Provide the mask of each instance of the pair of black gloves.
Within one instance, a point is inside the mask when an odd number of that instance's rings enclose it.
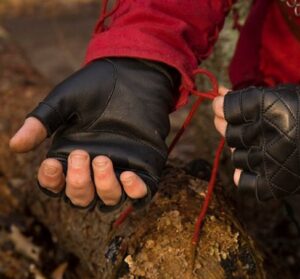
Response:
[[[68,154],[75,149],[87,150],[92,160],[96,155],[107,155],[113,162],[117,175],[125,170],[134,171],[144,180],[148,188],[148,196],[132,202],[137,206],[143,206],[149,202],[157,190],[160,175],[167,158],[167,148],[165,141],[170,129],[169,114],[172,110],[176,101],[180,76],[176,70],[163,64],[144,60],[125,58],[113,58],[93,61],[57,86],[29,115],[38,118],[48,130],[48,137],[55,133],[52,144],[47,156],[59,159],[62,163],[66,172]],[[228,145],[235,148],[232,159],[235,167],[243,170],[238,189],[254,191],[259,200],[267,200],[271,198],[279,198],[298,193],[300,184],[299,109],[300,87],[295,85],[282,85],[274,88],[262,88],[252,87],[228,93],[225,97],[224,110],[225,118],[228,123],[226,138]]]

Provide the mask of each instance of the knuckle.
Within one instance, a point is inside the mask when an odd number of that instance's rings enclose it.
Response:
[[[119,200],[122,194],[121,192],[121,188],[117,189],[112,189],[112,187],[108,188],[106,188],[100,187],[96,189],[99,196],[103,201],[111,201],[115,203]]]
[[[108,168],[104,171],[99,171],[95,170],[94,172],[94,176],[96,184],[101,185],[101,187],[105,188],[109,188],[113,187],[110,185],[117,183],[117,179],[113,169]]]
[[[84,177],[80,176],[76,177],[70,177],[66,179],[68,186],[77,190],[81,190],[86,188],[90,183],[90,180]]]
[[[96,187],[98,192],[102,195],[106,195],[104,196],[110,195],[113,189],[113,185],[110,183],[100,183],[102,184],[96,183]]]

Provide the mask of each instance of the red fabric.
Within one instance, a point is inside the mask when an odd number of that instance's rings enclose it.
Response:
[[[282,15],[278,5],[274,2],[271,6],[263,27],[262,46],[260,52],[260,68],[259,68],[264,84],[272,86],[281,83],[293,83],[300,84],[300,42],[290,30],[288,25]],[[300,29],[300,23],[299,19],[295,17],[293,13],[292,14],[293,19],[298,20],[299,31]],[[294,10],[286,7],[289,12]]]
[[[131,57],[148,59],[163,62],[178,69],[182,76],[181,94],[176,107],[186,104],[188,95],[194,88],[192,72],[209,55],[223,25],[224,19],[233,1],[227,0],[192,0],[188,1],[172,0],[120,0],[112,16],[109,28],[103,29],[99,23],[89,44],[86,57],[86,63],[98,58],[109,57]],[[245,25],[242,29],[236,52],[230,67],[230,75],[234,88],[238,88],[250,85],[271,85],[281,82],[300,82],[300,59],[299,42],[294,38],[279,11],[274,5],[277,0],[256,0]],[[100,24],[104,21],[100,19]]]
[[[254,5],[244,27],[241,32],[240,38],[230,68],[230,78],[235,89],[251,85],[257,85],[272,86],[281,83],[300,83],[300,43],[291,31],[288,25],[282,15],[278,5],[279,0],[257,0]],[[300,22],[289,7],[285,6],[291,17],[300,28]]]
[[[189,1],[173,0],[168,0],[164,1],[158,0],[124,0],[119,2],[119,7],[112,16],[110,25],[108,29],[102,32],[96,31],[88,47],[86,58],[86,63],[98,58],[121,56],[141,58],[163,62],[178,69],[182,75],[182,82],[181,95],[178,101],[177,107],[186,103],[189,92],[193,87],[192,74],[193,70],[197,68],[198,64],[210,54],[213,45],[217,38],[219,31],[223,26],[225,15],[229,9],[231,0],[211,0],[207,1],[193,0]]]
[[[230,78],[233,85],[235,89],[244,87],[251,84],[254,85],[260,85],[261,81],[261,76],[259,72],[259,64],[261,43],[262,33],[262,29],[268,9],[269,5],[272,0],[259,0],[254,3],[250,13],[244,26],[241,30],[240,38],[237,45],[235,54],[232,60],[229,71]]]

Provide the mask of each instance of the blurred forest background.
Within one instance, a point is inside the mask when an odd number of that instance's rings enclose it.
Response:
[[[86,47],[89,40],[95,23],[100,11],[101,0],[0,0],[0,37],[7,31],[11,37],[22,49],[32,65],[38,70],[51,85],[58,83],[81,66],[84,56]],[[229,198],[234,200],[240,219],[250,233],[264,248],[271,255],[278,257],[284,266],[292,271],[295,278],[300,278],[300,207],[299,198],[294,198],[284,202],[275,201],[267,204],[259,204],[252,200],[236,199],[236,191],[231,181],[232,171],[229,163],[230,155],[227,150],[222,158],[221,176],[223,184],[227,190]],[[176,148],[171,157],[188,162],[194,159],[202,158],[212,163],[215,149],[219,138],[213,127],[212,114],[208,101],[200,109],[182,140]],[[230,84],[227,73],[228,65],[233,54],[239,31],[233,29],[233,21],[231,13],[226,20],[225,27],[211,57],[201,65],[215,74],[220,83],[230,88]],[[188,106],[172,115],[172,132],[170,138],[172,138],[184,119],[189,107]],[[240,23],[243,24],[251,3],[249,0],[241,0],[237,3],[236,8],[240,16]],[[207,81],[199,79],[197,84],[202,88],[209,88]]]

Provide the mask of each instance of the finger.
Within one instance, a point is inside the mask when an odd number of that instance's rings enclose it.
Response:
[[[227,123],[224,119],[224,118],[215,117],[214,120],[214,124],[218,132],[224,137],[225,137],[227,127]]]
[[[234,179],[234,183],[237,187],[239,184],[240,178],[242,171],[241,169],[235,169],[233,179]]]
[[[220,86],[219,89],[219,95],[224,96],[230,91],[229,89],[223,86]]]
[[[82,150],[73,150],[70,154],[68,158],[68,165],[66,181],[66,195],[71,201],[74,205],[84,207],[88,206],[94,199],[95,191],[92,181],[91,177],[90,164],[90,159],[88,153]]]
[[[276,195],[276,191],[273,187],[273,190],[270,190],[268,183],[264,177],[260,175],[257,175],[253,173],[245,171],[242,171],[239,176],[238,181],[238,190],[240,194],[245,194],[249,197],[251,196],[256,198],[259,201],[265,201],[275,197]]]
[[[260,115],[260,105],[261,107],[263,93],[262,90],[255,87],[250,87],[245,89],[236,91],[232,91],[224,96],[224,111],[225,119],[231,124],[240,124],[257,120]]]
[[[242,149],[246,149],[250,147],[251,146],[259,146],[260,144],[260,125],[262,125],[258,122],[259,123],[251,124],[252,123],[245,125],[227,125],[227,128],[225,134],[226,140],[229,147],[233,147]]]
[[[108,157],[104,156],[98,156],[94,158],[93,162],[94,178],[96,189],[98,195],[104,203],[105,205],[112,206],[117,204],[120,200],[122,193],[121,186],[115,174],[112,162]]]
[[[219,118],[224,118],[224,98],[223,96],[219,96],[214,99],[212,104],[213,110],[216,116],[221,117]]]
[[[262,161],[263,156],[261,148],[257,148],[253,147],[248,150],[243,150],[237,149],[233,152],[232,157],[232,159],[234,167],[248,171],[256,171],[258,166],[259,166]]]
[[[64,188],[65,182],[65,177],[64,177],[62,164],[57,160],[52,158],[47,158],[49,159],[44,160],[39,169],[38,174],[38,180],[40,185],[48,190],[53,192],[55,193],[59,193]]]
[[[147,194],[147,187],[144,181],[137,175],[134,172],[130,171],[126,171],[121,174],[120,179],[124,188],[125,191],[128,196],[129,197],[133,199],[139,199],[145,197]]]
[[[27,152],[33,149],[39,145],[42,141],[44,141],[47,136],[47,131],[41,122],[37,119],[33,117],[28,117],[25,121],[23,125],[11,139],[9,145],[11,149],[15,152]]]
[[[255,194],[257,189],[258,176],[257,175],[250,172],[245,171],[241,171],[240,174],[236,174],[235,183],[237,183],[238,187],[240,193],[244,193]]]

